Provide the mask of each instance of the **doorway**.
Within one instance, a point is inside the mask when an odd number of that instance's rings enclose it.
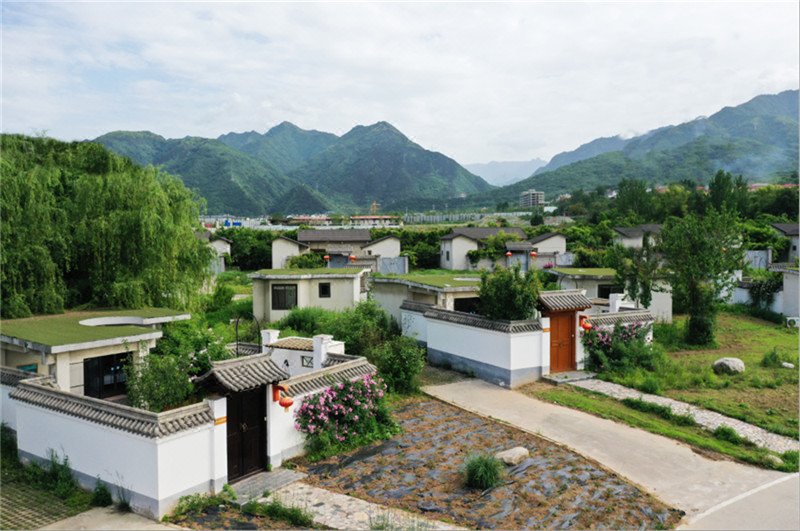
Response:
[[[558,312],[549,314],[550,322],[550,373],[576,370],[575,349],[575,312]]]
[[[227,398],[227,444],[228,480],[232,481],[266,469],[266,385],[255,389],[231,394]]]

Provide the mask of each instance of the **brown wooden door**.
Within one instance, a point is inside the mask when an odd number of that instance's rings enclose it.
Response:
[[[575,312],[550,313],[550,372],[560,372],[574,370],[576,369],[575,358]]]
[[[245,476],[265,468],[266,464],[266,423],[265,419],[266,403],[265,386],[259,388],[229,395],[227,399],[227,439],[228,477],[229,481]]]

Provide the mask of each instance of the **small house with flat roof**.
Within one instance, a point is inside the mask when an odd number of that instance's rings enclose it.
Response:
[[[658,224],[642,224],[642,225],[631,227],[615,227],[614,242],[621,245],[626,248],[641,248],[643,245],[643,240],[645,235],[652,237],[660,234],[662,226]]]
[[[771,226],[783,236],[789,239],[790,243],[787,256],[789,262],[793,261],[794,259],[798,257],[798,242],[800,235],[800,225],[797,223],[775,223]]]
[[[134,353],[141,355],[147,354],[162,336],[160,324],[190,319],[189,314],[167,309],[149,308],[137,310],[114,310],[71,312],[62,314],[3,320],[0,329],[0,365],[53,378],[59,389],[96,398],[106,398],[125,394],[124,372],[122,368],[128,356]]]
[[[249,275],[253,282],[253,315],[262,322],[274,322],[286,316],[292,308],[317,307],[330,310],[343,310],[354,306],[359,302],[366,299],[368,268],[323,268],[319,269],[265,269]]]
[[[346,266],[351,260],[350,256],[355,256],[359,264],[363,264],[376,271],[381,270],[381,262],[397,260],[400,256],[401,250],[401,244],[399,238],[390,235],[372,240],[369,229],[321,229],[317,230],[298,230],[298,239],[294,240],[282,236],[273,241],[272,248],[272,268],[279,269],[287,267],[289,258],[311,252],[329,256],[329,266],[334,267]]]
[[[502,232],[510,235],[514,235],[524,240],[527,236],[523,230],[517,227],[456,227],[448,234],[442,237],[440,241],[440,265],[441,269],[460,270],[467,270],[472,267],[468,256],[469,251],[478,250],[482,242]]]

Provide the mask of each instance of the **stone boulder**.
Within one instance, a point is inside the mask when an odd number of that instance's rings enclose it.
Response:
[[[495,457],[503,462],[507,465],[516,465],[520,463],[524,460],[529,457],[529,451],[523,447],[515,447],[510,449],[496,453]]]
[[[729,357],[724,358],[720,358],[713,363],[713,371],[717,374],[734,374],[743,373],[745,370],[745,364],[741,359]]]
[[[787,362],[782,362],[781,364],[783,368],[792,369],[796,368],[795,367],[795,365],[791,363]]]

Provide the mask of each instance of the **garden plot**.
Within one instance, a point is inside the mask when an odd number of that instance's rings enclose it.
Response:
[[[594,462],[538,437],[472,414],[434,400],[415,398],[394,413],[404,433],[386,442],[313,464],[300,460],[299,466],[310,475],[305,481],[314,485],[381,504],[410,510],[434,519],[449,521],[472,528],[560,528],[564,529],[609,528],[657,528],[674,527],[681,514]],[[530,451],[530,457],[513,467],[507,467],[497,487],[481,491],[464,487],[462,468],[467,457],[479,453],[493,453],[520,445]]]

